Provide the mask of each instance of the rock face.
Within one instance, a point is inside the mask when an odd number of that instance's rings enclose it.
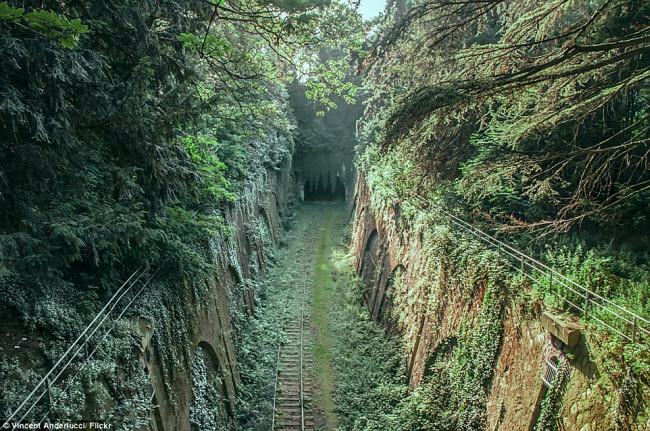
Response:
[[[149,344],[143,343],[144,353],[142,361],[149,373],[154,392],[154,403],[159,406],[154,413],[152,427],[158,431],[187,430],[193,429],[190,421],[191,407],[195,401],[197,388],[192,375],[198,360],[209,377],[221,381],[219,397],[223,405],[219,406],[220,414],[227,420],[234,408],[239,380],[233,339],[235,335],[231,323],[233,309],[240,308],[240,312],[252,315],[255,311],[255,297],[247,282],[265,268],[264,248],[275,241],[282,216],[295,197],[296,189],[288,170],[270,172],[266,177],[253,184],[239,200],[230,207],[225,215],[227,224],[234,228],[231,238],[215,237],[211,247],[213,256],[218,268],[210,281],[211,287],[202,299],[195,298],[187,282],[185,288],[189,322],[184,324],[191,329],[186,340],[190,354],[182,363],[171,364]],[[157,331],[156,324],[152,323],[148,329],[140,330],[144,341],[152,336],[146,332]],[[164,368],[173,370],[165,375]]]
[[[109,341],[119,347],[109,347],[106,351],[118,350],[120,356],[93,358],[94,367],[86,367],[82,370],[98,369],[89,374],[90,388],[82,387],[81,379],[76,379],[76,385],[89,393],[82,398],[72,398],[63,391],[54,398],[55,403],[72,406],[62,414],[72,417],[115,420],[114,424],[121,429],[123,417],[136,424],[133,429],[151,429],[159,431],[182,431],[225,428],[232,418],[240,379],[238,371],[236,351],[239,324],[248,316],[255,314],[256,300],[252,282],[266,267],[264,248],[275,244],[283,215],[296,198],[298,192],[291,170],[291,165],[288,161],[279,169],[257,170],[256,178],[238,186],[237,201],[223,208],[220,214],[231,230],[226,234],[219,234],[206,243],[203,249],[213,260],[215,269],[207,279],[176,282],[180,277],[172,277],[164,280],[151,278],[125,317],[121,332],[114,331]],[[0,347],[0,353],[12,360],[1,363],[3,392],[0,396],[0,412],[17,407],[27,394],[26,389],[34,386],[52,366],[52,358],[69,347],[69,343],[26,332],[17,324],[10,334],[1,334],[4,342]],[[118,400],[129,406],[118,419],[109,418],[108,413],[115,410]],[[49,405],[42,401],[33,417],[39,419]],[[42,348],[55,342],[59,344],[53,356]],[[156,408],[148,419],[150,399]],[[6,339],[20,340],[24,341],[10,343],[8,352]],[[107,323],[98,333],[98,339],[106,331]],[[149,428],[140,422],[148,420]]]
[[[397,205],[373,204],[373,197],[361,174],[357,180],[355,197],[351,213],[354,220],[352,239],[357,274],[363,278],[367,287],[364,298],[373,318],[392,326],[402,335],[407,361],[409,385],[414,388],[420,385],[427,376],[429,364],[455,343],[462,330],[461,325],[478,321],[485,296],[487,279],[469,280],[471,290],[451,281],[463,263],[448,259],[437,259],[428,251],[422,231],[399,222],[402,209]],[[487,423],[490,430],[533,430],[542,410],[541,404],[548,391],[541,378],[549,371],[549,362],[555,366],[559,360],[567,360],[569,375],[559,393],[560,401],[556,414],[565,430],[601,430],[610,429],[617,392],[607,394],[603,387],[616,387],[587,353],[589,342],[585,337],[567,330],[560,331],[574,347],[566,345],[542,325],[542,312],[537,305],[532,311],[523,309],[511,296],[506,285],[502,290],[503,310],[501,314],[499,346],[495,356],[494,371],[487,389]],[[644,429],[645,423],[628,429]]]

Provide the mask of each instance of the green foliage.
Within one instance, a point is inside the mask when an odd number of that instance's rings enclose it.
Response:
[[[89,32],[88,26],[81,23],[81,19],[69,19],[53,11],[47,11],[43,9],[38,9],[26,12],[24,8],[18,8],[11,6],[5,1],[0,4],[0,20],[7,21],[16,24],[23,20],[29,28],[45,37],[57,40],[63,47],[71,49],[79,43],[81,35]]]
[[[357,312],[356,323],[347,323],[345,330],[348,337],[352,334],[350,341],[341,341],[340,355],[334,355],[335,363],[340,362],[341,379],[337,386],[337,396],[343,416],[348,418],[344,429],[405,431],[417,429],[454,430],[475,430],[484,429],[487,417],[487,388],[492,378],[494,364],[500,340],[500,300],[493,290],[485,296],[481,316],[475,326],[468,325],[456,344],[442,342],[434,362],[428,367],[424,382],[416,389],[407,393],[407,388],[399,371],[399,356],[394,348],[389,348],[387,344],[391,342],[376,324],[370,322],[366,313],[352,307],[347,307]],[[363,334],[359,339],[357,333]]]
[[[296,156],[297,162],[302,161],[303,156],[310,153],[343,153],[352,160],[353,150],[356,142],[355,129],[356,120],[362,115],[362,104],[358,101],[347,101],[340,96],[328,97],[331,102],[337,105],[337,109],[329,110],[321,115],[308,94],[309,88],[316,84],[310,81],[303,84],[294,80],[288,87],[290,105],[296,121],[296,127],[293,132],[296,140]],[[347,83],[352,84],[359,79],[351,76],[350,70],[347,75],[343,78]]]
[[[426,377],[418,388],[408,392],[403,372],[404,366],[401,351],[410,351],[411,347],[402,345],[398,350],[398,340],[391,338],[377,322],[371,321],[366,308],[362,304],[363,285],[353,276],[351,256],[343,256],[339,253],[336,263],[334,303],[330,312],[330,330],[334,339],[332,359],[336,374],[336,394],[337,406],[341,429],[402,431],[421,429],[450,430],[477,430],[485,428],[487,417],[487,396],[500,344],[503,294],[500,288],[499,271],[495,269],[496,278],[488,277],[487,288],[483,298],[480,315],[476,321],[466,320],[459,332],[457,339],[444,341],[438,346],[426,371]],[[472,292],[481,287],[484,275],[492,272],[495,256],[489,254],[482,256],[466,242],[451,248],[444,245],[436,252],[442,255],[451,254],[449,261],[457,263],[458,271],[449,282],[455,285],[463,284]],[[405,327],[405,323],[399,316],[401,308],[417,299],[409,297],[409,292],[419,290],[410,286],[408,293],[397,280],[393,286],[393,315],[399,327]],[[431,244],[440,244],[441,237],[430,237]],[[473,276],[463,269],[468,267],[476,268]],[[427,279],[425,283],[436,283]]]
[[[80,357],[76,358],[68,372],[61,377],[60,383],[52,386],[52,406],[40,402],[30,413],[27,419],[38,420],[44,417],[55,418],[65,418],[69,420],[87,420],[89,413],[93,417],[100,417],[110,423],[119,424],[120,429],[135,431],[146,424],[153,407],[149,399],[151,394],[147,392],[149,378],[133,355],[133,334],[130,326],[124,322],[117,322],[112,332],[97,344],[93,343],[89,346],[90,351],[97,349],[95,354],[83,367],[78,367],[81,361]],[[47,364],[56,362],[69,344],[53,342],[40,352],[29,348],[18,357],[4,356],[0,361],[1,388],[0,393],[0,413],[5,417],[9,416],[11,409],[20,403],[42,377],[34,370],[25,366],[35,360]],[[60,308],[61,313],[70,308]]]
[[[226,165],[220,161],[217,154],[218,148],[218,144],[215,139],[210,139],[202,134],[195,136],[189,136],[183,139],[183,147],[195,163],[198,170],[202,175],[201,180],[205,185],[200,188],[211,195],[212,200],[219,202],[225,199],[234,200],[235,196],[227,190],[231,183],[224,176]]]
[[[586,243],[579,241],[573,241],[558,247],[547,247],[546,259],[559,271],[571,279],[582,285],[587,286],[593,291],[601,295],[614,300],[632,311],[642,315],[650,315],[650,299],[648,295],[650,291],[650,270],[648,266],[646,253],[619,250],[606,247],[589,247]]]
[[[480,316],[476,323],[466,322],[457,340],[446,340],[441,343],[433,354],[433,359],[428,366],[424,382],[404,400],[395,413],[388,417],[392,420],[385,429],[405,430],[420,429],[459,430],[477,430],[484,429],[487,423],[487,391],[494,372],[494,366],[500,344],[501,310],[502,305],[499,290],[491,285],[485,294]]]
[[[362,284],[353,275],[351,255],[344,256],[339,252],[334,263],[335,269],[333,275],[335,281],[331,297],[332,305],[329,310],[329,329],[331,341],[331,354],[332,366],[335,372],[335,396],[337,413],[340,428],[344,430],[357,430],[384,429],[382,423],[407,394],[407,388],[403,374],[404,366],[397,340],[390,337],[378,323],[371,320],[366,307],[362,303]]]
[[[199,347],[195,353],[191,366],[192,390],[192,403],[190,407],[190,422],[193,430],[202,431],[216,431],[224,429],[227,422],[226,412],[223,407],[223,394],[220,393],[219,388],[222,383],[220,377],[205,364],[211,360],[208,355]]]
[[[250,285],[258,300],[254,317],[246,318],[240,309],[229,312],[241,326],[239,328],[241,336],[237,338],[237,361],[241,378],[235,414],[235,429],[242,430],[270,429],[272,414],[272,406],[277,358],[278,332],[286,317],[294,311],[290,307],[286,308],[287,289],[292,289],[298,276],[298,268],[286,264],[296,262],[297,247],[264,248],[269,265],[266,274]],[[290,242],[295,245],[294,239],[299,233],[294,230],[284,233],[280,243]],[[265,227],[258,230],[252,235],[264,235]],[[304,225],[296,229],[305,229]]]
[[[356,141],[355,132],[355,123],[362,113],[362,106],[360,102],[347,97],[342,89],[335,94],[328,93],[324,98],[334,105],[338,104],[337,108],[322,113],[312,101],[314,94],[310,94],[314,87],[320,85],[316,81],[310,80],[304,83],[294,80],[288,87],[290,105],[296,122],[296,127],[293,133],[296,144],[293,166],[299,182],[309,187],[304,191],[310,194],[328,190],[333,194],[337,184],[337,179],[347,186],[352,185],[354,180],[353,163]],[[342,85],[353,92],[360,79],[353,77],[349,68],[342,68],[337,73]],[[339,58],[341,53],[334,50],[322,49],[320,54],[324,62],[329,58]],[[324,90],[326,85],[322,84]]]
[[[456,400],[457,418],[456,429],[463,430],[473,430],[484,429],[487,425],[487,408],[488,386],[492,378],[499,348],[501,343],[501,318],[502,306],[501,292],[493,284],[489,284],[483,299],[481,314],[476,325],[461,332],[452,367],[450,373],[450,380],[454,389],[453,396]]]
[[[210,17],[205,8],[194,2],[161,3],[154,1],[114,5],[99,1],[54,2],[50,10],[19,11],[8,3],[0,3],[0,44],[3,54],[0,63],[0,147],[0,314],[42,336],[45,343],[33,354],[46,356],[47,363],[53,363],[133,270],[149,266],[162,269],[131,312],[155,321],[156,330],[152,342],[166,385],[174,380],[178,366],[191,363],[186,347],[192,331],[190,309],[183,286],[189,285],[196,300],[204,299],[217,256],[208,245],[218,241],[235,257],[234,245],[225,246],[232,231],[227,227],[235,196],[249,209],[259,200],[261,187],[269,185],[269,172],[288,170],[293,148],[285,91],[278,82],[266,82],[247,91],[231,92],[225,85],[243,86],[240,76],[220,83],[184,44],[198,40],[190,36],[203,33]],[[122,429],[138,429],[152,412],[145,392],[147,377],[134,363],[131,331],[121,331],[108,339],[110,353],[80,372],[54,413],[60,417],[77,418],[83,412],[112,420]],[[219,58],[234,55],[227,60],[239,71],[247,69],[249,56],[238,57],[242,52],[261,53],[259,39],[242,37],[226,20],[218,24],[221,32],[229,32],[230,39],[209,35],[203,48]],[[0,412],[13,408],[26,392],[16,385],[22,374],[8,372],[2,382]],[[235,307],[239,291],[230,293]]]
[[[327,110],[337,108],[337,104],[331,99],[333,93],[347,103],[353,106],[356,102],[357,85],[353,82],[346,80],[346,71],[348,64],[347,59],[338,59],[316,65],[315,70],[318,80],[309,80],[305,82],[308,89],[305,93],[306,97],[320,103],[325,106]],[[318,115],[324,115],[324,112],[319,110]]]
[[[41,377],[33,370],[22,370],[18,357],[3,356],[0,360],[0,382],[2,382],[2,389],[0,392],[0,413],[4,417],[8,417],[11,413],[9,406],[16,406],[20,404],[32,389],[29,388],[34,386],[40,381]]]
[[[347,4],[337,1],[286,1],[260,2],[256,0],[245,0],[241,2],[226,4],[219,2],[215,3],[207,29],[194,33],[183,33],[177,36],[187,50],[197,57],[204,67],[205,73],[226,89],[242,108],[255,112],[261,108],[247,99],[253,97],[258,103],[260,94],[273,93],[272,88],[279,83],[287,83],[296,75],[314,86],[311,97],[324,103],[330,107],[335,103],[328,97],[334,93],[352,102],[357,86],[344,78],[348,70],[350,55],[359,53],[361,49],[358,41],[363,35],[365,28],[358,14]],[[331,46],[343,54],[339,58],[325,60],[318,55],[320,51]]]
[[[19,19],[23,16],[25,11],[24,8],[17,8],[9,6],[7,2],[2,2],[0,5],[0,19],[7,20],[15,20]]]
[[[615,430],[622,430],[631,428],[637,421],[637,417],[641,416],[640,424],[643,420],[643,415],[647,418],[650,411],[650,407],[647,401],[648,390],[647,380],[640,376],[633,368],[629,368],[625,375],[618,391],[618,398],[614,418]]]
[[[358,129],[361,142],[358,166],[371,190],[373,209],[383,215],[398,204],[401,212],[399,224],[426,238],[427,231],[444,231],[445,235],[433,235],[432,258],[436,265],[444,261],[436,250],[448,242],[472,248],[462,237],[448,232],[446,218],[437,209],[448,211],[546,263],[573,280],[643,317],[648,315],[647,223],[643,224],[648,203],[646,168],[634,165],[646,153],[648,91],[643,59],[614,61],[617,66],[601,65],[592,56],[632,37],[621,21],[628,18],[647,30],[646,3],[633,1],[638,14],[616,2],[602,2],[602,9],[586,1],[559,1],[543,3],[515,2],[497,5],[492,14],[479,2],[448,4],[433,2],[411,5],[395,2],[374,43],[364,82],[372,91]],[[548,307],[570,311],[562,295],[581,305],[585,300],[556,284],[551,291],[547,276],[539,283],[510,279],[522,309],[535,310],[542,300]],[[459,286],[473,279],[473,270],[489,263],[488,273],[501,280],[510,278],[503,261],[487,259],[482,263],[453,247],[447,247],[450,266],[461,268]],[[611,357],[620,359],[626,350],[626,365],[645,363],[633,358],[634,346],[622,347],[620,339],[607,337]],[[630,333],[630,326],[594,305],[589,312],[606,323]],[[405,296],[403,307],[423,303],[426,299]],[[407,313],[401,310],[395,317],[408,328]],[[635,40],[629,44],[643,50],[647,41]],[[592,17],[594,25],[581,28],[581,24]],[[593,46],[595,51],[580,51],[580,46]],[[472,249],[478,257],[484,246]],[[429,222],[438,228],[427,229]],[[553,232],[558,236],[541,236]]]
[[[561,423],[559,415],[559,410],[561,406],[566,384],[570,374],[570,365],[564,356],[558,357],[557,372],[552,382],[552,386],[547,392],[542,403],[540,415],[535,426],[535,431],[555,431]]]
[[[194,97],[186,97],[196,78],[192,65],[182,63],[183,55],[170,37],[184,28],[191,29],[197,22],[179,22],[146,38],[133,29],[148,21],[153,29],[155,18],[176,16],[175,7],[159,9],[154,3],[146,2],[136,8],[127,6],[106,11],[102,2],[75,2],[59,10],[103,30],[88,35],[75,50],[59,50],[47,40],[18,26],[0,23],[5,29],[2,45],[7,50],[0,71],[4,84],[0,132],[2,139],[0,186],[0,255],[3,262],[1,295],[12,314],[26,318],[39,300],[53,292],[60,296],[81,297],[81,305],[87,300],[106,300],[117,285],[136,268],[161,261],[163,255],[175,255],[173,265],[189,272],[196,268],[197,254],[189,249],[207,236],[221,225],[210,218],[221,197],[203,189],[213,187],[224,188],[225,182],[211,184],[199,167],[180,145],[173,143],[178,125],[187,124],[201,108]],[[12,285],[23,291],[19,297],[11,295]],[[196,195],[212,196],[197,203]],[[128,55],[120,47],[129,46]],[[187,246],[178,250],[181,241]],[[85,316],[93,310],[86,307]]]
[[[459,204],[495,222],[558,233],[581,228],[606,230],[631,226],[646,238],[649,232],[642,224],[648,203],[648,175],[645,166],[648,117],[647,59],[640,54],[649,48],[647,39],[637,37],[637,30],[645,32],[649,26],[647,2],[622,0],[604,2],[560,0],[545,2],[450,2],[391,2],[387,19],[379,26],[370,50],[365,84],[372,92],[359,128],[365,144],[380,144],[387,159],[394,152],[413,163],[412,173],[422,184],[422,189],[435,188],[450,180],[454,182],[454,198]]]
[[[9,2],[0,3],[3,57],[0,67],[1,91],[0,158],[0,296],[13,315],[26,319],[35,303],[50,292],[74,297],[80,291],[85,315],[93,313],[88,303],[105,301],[126,276],[139,267],[163,262],[177,269],[177,276],[206,274],[211,264],[201,250],[207,239],[225,228],[221,213],[237,193],[246,198],[249,183],[259,181],[268,169],[279,171],[289,165],[293,147],[284,83],[286,67],[276,68],[280,58],[269,38],[290,34],[289,23],[307,26],[312,37],[325,24],[324,40],[333,35],[333,17],[355,19],[346,7],[306,2],[264,6],[252,1],[213,17],[205,6],[192,2],[160,3],[153,1],[107,7],[106,2],[86,1],[55,3],[50,10],[35,9],[27,12]],[[304,43],[307,32],[296,38],[282,39],[283,48]],[[267,14],[267,8],[286,7],[291,16]],[[75,45],[75,50],[59,50],[43,33],[68,47]],[[240,37],[242,28],[259,30],[255,36]],[[246,14],[256,16],[249,25],[235,19]],[[322,12],[323,20],[312,20],[302,15]],[[83,40],[78,37],[92,28]],[[218,2],[216,8],[229,8]]]
[[[215,57],[221,57],[231,50],[232,48],[229,42],[224,39],[217,39],[216,35],[210,34],[204,37],[191,34],[183,33],[176,38],[183,43],[185,48],[191,51],[199,51],[204,52],[208,55]]]

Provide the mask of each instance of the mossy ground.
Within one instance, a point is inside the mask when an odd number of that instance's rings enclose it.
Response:
[[[318,232],[318,238],[314,274],[312,304],[312,322],[316,332],[316,342],[314,347],[315,371],[316,379],[320,388],[318,402],[319,408],[323,411],[327,422],[327,429],[332,430],[337,429],[338,420],[335,413],[334,390],[334,374],[331,364],[331,338],[329,328],[329,311],[332,307],[333,285],[331,270],[332,249],[335,243],[340,239],[342,232],[334,227],[339,226],[344,218],[345,212],[342,206],[327,204],[311,204],[315,205],[321,205],[323,209],[323,220]]]

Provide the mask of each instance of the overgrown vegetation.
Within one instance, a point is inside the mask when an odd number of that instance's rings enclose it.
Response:
[[[491,214],[498,222],[566,231],[577,223],[587,221],[611,228],[643,217],[647,188],[647,61],[649,17],[647,2],[635,0],[597,1],[556,0],[534,3],[523,1],[469,1],[456,3],[428,0],[420,2],[394,2],[371,50],[367,82],[376,89],[364,123],[364,135],[377,135],[382,146],[404,152],[406,146],[425,156],[415,161],[420,169],[435,168],[427,176],[436,183],[447,179],[471,209]],[[382,112],[383,129],[378,134],[371,120]],[[424,191],[430,182],[419,182]],[[644,234],[648,233],[642,226],[634,224]]]
[[[332,246],[335,241],[341,225],[340,221],[344,218],[344,211],[342,207],[334,208],[329,207],[324,210],[325,215],[320,226],[315,249],[316,255],[314,267],[313,288],[311,298],[311,323],[316,333],[315,341],[313,349],[314,363],[314,376],[318,384],[318,392],[316,402],[319,410],[323,412],[328,430],[338,430],[338,418],[335,413],[334,398],[334,372],[332,366],[332,338],[329,330],[330,322],[329,313],[333,306],[333,299],[334,293],[331,272],[332,256]]]
[[[294,145],[286,86],[297,72],[312,87],[311,96],[325,104],[333,93],[350,98],[356,87],[338,79],[345,55],[360,49],[354,41],[363,27],[358,15],[348,6],[337,2],[182,1],[173,3],[156,1],[112,3],[90,0],[47,2],[33,0],[0,2],[0,118],[0,308],[2,329],[15,334],[36,334],[24,351],[3,344],[3,374],[12,378],[2,379],[0,415],[6,418],[28,387],[15,385],[14,355],[19,355],[21,364],[36,360],[40,371],[48,369],[128,276],[139,268],[163,268],[145,294],[145,301],[126,316],[141,314],[157,324],[153,342],[167,386],[179,364],[191,364],[188,336],[193,330],[185,292],[200,302],[211,287],[211,276],[220,253],[235,259],[230,227],[233,208],[250,211],[268,186],[270,175],[289,175]],[[150,403],[134,405],[142,376],[134,358],[121,357],[126,348],[105,353],[106,366],[86,388],[75,382],[63,402],[71,417],[109,417],[120,425],[149,416]],[[317,74],[318,50],[329,43],[342,54],[338,62],[327,66],[329,73]],[[94,390],[108,391],[115,402],[100,406],[90,399]],[[233,308],[241,307],[239,289],[250,289],[250,285],[230,286]],[[132,343],[130,331],[112,334],[107,343]],[[234,315],[235,335],[240,324]],[[95,359],[88,366],[98,369]],[[196,424],[205,419],[195,415]]]
[[[353,161],[356,142],[355,131],[357,119],[361,116],[363,107],[361,101],[363,93],[357,94],[356,89],[362,79],[353,75],[353,68],[348,63],[341,73],[341,82],[354,87],[354,98],[341,94],[332,95],[331,100],[336,108],[323,111],[306,96],[311,91],[308,86],[296,80],[288,86],[289,99],[296,125],[294,136],[296,147],[294,158],[294,169],[297,181],[304,187],[307,196],[327,197],[336,193],[337,186],[344,185],[348,188],[352,187],[354,180]],[[323,61],[341,61],[344,55],[341,51],[326,48],[320,51],[319,56]]]
[[[495,281],[490,281],[481,306],[481,313],[477,322],[466,321],[457,339],[443,341],[432,355],[424,382],[414,390],[409,390],[406,382],[404,354],[410,350],[401,339],[387,333],[387,329],[371,319],[362,301],[364,287],[362,281],[352,275],[352,256],[339,249],[336,261],[334,275],[336,282],[330,316],[333,345],[333,365],[336,371],[336,401],[342,429],[351,430],[474,430],[485,429],[487,422],[487,389],[493,376],[495,362],[500,344],[502,297]],[[396,298],[404,295],[399,286],[395,286]],[[400,306],[396,305],[393,314],[400,314]]]
[[[530,255],[549,264],[562,273],[642,317],[648,318],[650,299],[647,262],[648,231],[644,213],[647,207],[648,153],[646,56],[650,23],[646,1],[487,1],[448,2],[429,0],[419,2],[397,1],[388,3],[387,16],[369,42],[369,58],[361,65],[366,74],[364,83],[371,91],[360,126],[359,167],[371,190],[374,208],[379,211],[399,205],[402,225],[418,234],[424,221],[430,220],[438,231],[448,224],[441,209],[457,215],[513,244]],[[613,357],[628,356],[627,364],[643,368],[648,359],[632,359],[640,347],[628,345],[611,333],[603,350]],[[571,311],[559,287],[549,296],[550,284],[543,281],[532,286],[532,302],[543,298],[549,307]],[[593,308],[594,316],[621,329],[622,325],[612,314]]]
[[[329,328],[332,356],[332,366],[335,372],[335,392],[336,406],[340,429],[346,430],[379,429],[374,427],[386,420],[386,416],[391,413],[406,395],[407,390],[404,372],[405,366],[400,349],[399,341],[387,336],[386,330],[377,323],[371,320],[367,308],[362,304],[363,286],[353,275],[352,256],[348,253],[346,245],[334,250],[332,263],[333,291],[331,297],[332,305],[329,309]]]
[[[417,197],[455,211],[488,229],[519,233],[508,238],[527,248],[532,237],[523,231],[533,230],[532,238],[551,233],[570,233],[561,253],[582,254],[581,241],[587,241],[593,257],[617,279],[613,284],[621,299],[633,297],[632,308],[645,313],[648,302],[647,274],[616,271],[630,261],[644,264],[647,260],[648,231],[644,213],[647,207],[647,90],[646,69],[647,33],[649,26],[647,4],[636,1],[551,1],[542,3],[493,1],[449,3],[433,0],[414,3],[394,1],[371,46],[365,84],[374,89],[360,125],[362,145],[371,147],[362,155],[360,166],[381,197],[404,203]],[[539,256],[547,251],[538,249],[531,251]]]
[[[222,384],[221,377],[218,369],[214,369],[214,365],[208,354],[200,348],[198,348],[191,363],[192,392],[192,404],[190,408],[190,421],[194,430],[216,431],[224,429],[229,420],[227,413],[224,406],[228,401],[224,397],[225,394],[221,393],[220,388]]]
[[[403,403],[387,409],[386,429],[486,429],[486,395],[499,346],[498,311],[490,312],[490,300],[508,301],[524,313],[534,313],[541,307],[570,312],[574,310],[561,296],[572,294],[544,279],[534,283],[512,270],[505,260],[451,226],[444,211],[453,213],[557,269],[561,273],[646,319],[650,315],[647,259],[648,231],[643,213],[648,204],[647,118],[646,37],[650,24],[644,1],[452,2],[429,0],[389,2],[386,18],[369,41],[369,58],[360,66],[366,74],[364,84],[371,91],[359,128],[359,168],[370,191],[372,210],[390,226],[390,215],[399,209],[398,225],[408,240],[419,238],[428,267],[422,278],[404,280],[393,289],[393,316],[407,352],[412,352],[421,316],[436,316],[442,301],[437,285],[451,286],[467,299],[475,299],[476,280],[485,280],[490,287],[478,322],[465,322],[456,338],[438,341],[438,351],[429,353],[428,375]],[[603,373],[598,383],[608,388],[628,387],[628,367],[646,376],[650,359],[640,346],[628,342],[592,320],[587,322],[591,356]],[[546,401],[540,429],[554,428],[558,399]],[[644,426],[648,410],[642,406],[631,415],[620,408],[628,426]],[[590,315],[618,328],[625,326],[611,314],[592,306]],[[647,390],[634,393],[634,400],[648,398]],[[382,429],[381,420],[364,429]]]
[[[246,430],[268,429],[271,425],[278,349],[280,330],[295,314],[298,310],[292,309],[292,299],[296,294],[296,290],[313,264],[314,256],[304,252],[311,249],[313,238],[310,231],[313,215],[303,209],[300,209],[285,220],[285,228],[277,246],[266,249],[269,266],[263,278],[259,279],[255,286],[258,306],[254,317],[246,321],[242,331],[241,343],[237,358],[241,377],[241,382],[235,417],[235,429]]]
[[[570,367],[565,357],[558,357],[557,372],[552,382],[550,387],[543,400],[539,417],[535,426],[535,431],[553,431],[557,429],[559,423],[561,423],[558,413],[562,403],[562,399],[570,373]]]
[[[650,317],[649,225],[650,3],[643,0],[464,0],[389,0],[385,17],[364,25],[351,3],[315,0],[146,0],[137,2],[9,0],[0,4],[0,327],[10,341],[0,342],[0,417],[6,417],[130,274],[141,267],[161,270],[126,318],[145,318],[155,325],[152,344],[168,398],[177,401],[172,382],[184,365],[192,383],[191,422],[196,429],[226,427],[221,374],[208,355],[194,354],[190,341],[195,329],[191,306],[204,303],[216,283],[227,291],[228,339],[234,341],[242,379],[235,421],[242,430],[268,427],[274,350],[284,282],[296,274],[275,268],[276,286],[256,278],[272,255],[260,252],[272,242],[268,218],[257,203],[283,204],[270,186],[295,180],[315,198],[349,192],[353,181],[351,144],[358,135],[358,163],[377,215],[400,212],[399,227],[421,239],[427,275],[415,281],[398,272],[391,281],[390,309],[380,315],[400,337],[398,341],[385,334],[361,307],[359,282],[351,278],[349,257],[340,256],[332,298],[317,297],[321,305],[332,301],[331,313],[316,316],[334,337],[318,345],[338,375],[334,392],[341,428],[359,430],[473,430],[487,427],[486,402],[500,343],[501,319],[507,298],[527,313],[543,306],[570,312],[566,289],[510,272],[501,256],[451,228],[441,210],[452,212],[544,261],[571,279],[643,317]],[[145,389],[148,376],[132,353],[141,347],[127,320],[118,322],[85,366],[66,373],[53,390],[57,402],[34,409],[33,418],[107,418],[123,429],[139,429],[154,408]],[[618,392],[611,423],[622,430],[649,414],[647,404],[650,361],[647,351],[589,321],[585,324],[594,362],[608,373],[603,385]],[[468,312],[457,335],[440,343],[418,388],[407,388],[403,360],[414,348],[419,318],[440,311],[442,284],[451,283],[467,301],[481,298],[472,321]],[[540,429],[552,429],[558,394],[551,393],[543,406]],[[236,242],[246,243],[250,279],[244,279]],[[585,313],[613,326],[613,314],[595,309]],[[231,229],[243,218],[243,233]],[[635,332],[635,341],[649,342],[644,335]]]

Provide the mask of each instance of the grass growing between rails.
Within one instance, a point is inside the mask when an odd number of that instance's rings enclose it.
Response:
[[[329,325],[329,311],[333,305],[333,280],[330,272],[333,217],[335,212],[343,212],[342,208],[335,209],[328,205],[323,223],[319,229],[312,302],[313,326],[317,329],[316,342],[314,349],[315,372],[320,392],[318,396],[318,405],[326,417],[327,429],[336,431],[338,421],[335,413],[333,375],[331,360]]]
[[[241,381],[236,412],[236,430],[252,431],[270,429],[273,411],[272,406],[275,384],[275,374],[277,361],[278,333],[284,315],[288,316],[298,311],[291,309],[292,301],[287,301],[287,293],[291,294],[295,290],[296,280],[302,280],[306,274],[310,277],[309,273],[313,265],[314,254],[308,252],[313,241],[312,228],[314,216],[300,207],[293,220],[286,223],[293,225],[291,229],[283,233],[280,243],[282,247],[266,248],[268,266],[263,276],[253,282],[256,293],[257,305],[254,317],[243,317],[246,322],[241,334],[237,355]]]

